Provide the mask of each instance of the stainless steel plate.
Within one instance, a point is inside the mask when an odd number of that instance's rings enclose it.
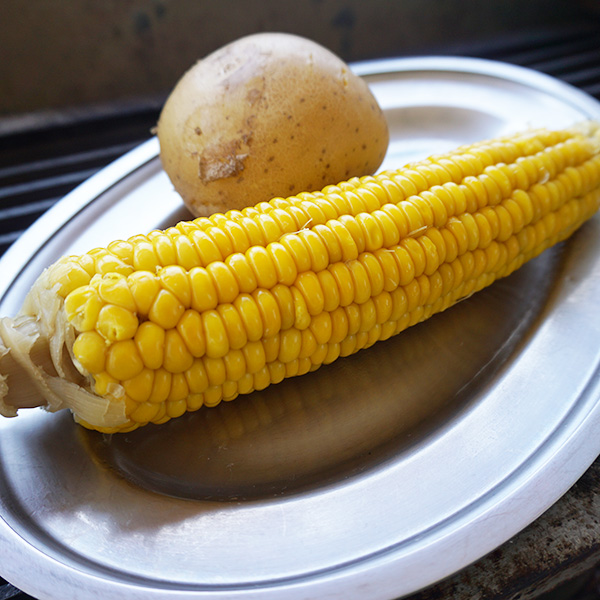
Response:
[[[600,312],[600,221],[596,217],[562,246],[554,248],[503,281],[410,331],[316,372],[220,406],[188,415],[162,426],[110,437],[81,430],[66,413],[24,412],[19,418],[0,421],[0,572],[6,579],[39,598],[239,599],[292,598],[388,599],[410,593],[462,568],[513,536],[555,502],[600,454]],[[465,143],[540,125],[559,127],[600,115],[599,103],[577,91],[545,76],[515,67],[471,59],[426,58],[385,61],[356,65],[356,70],[368,80],[389,118],[392,140],[385,168]],[[188,217],[160,167],[155,139],[120,159],[65,198],[27,232],[1,260],[0,313],[14,313],[40,270],[63,254],[78,252]]]

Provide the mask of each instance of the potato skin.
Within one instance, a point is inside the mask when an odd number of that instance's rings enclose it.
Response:
[[[352,177],[374,173],[384,158],[389,140],[388,128],[384,115],[365,82],[353,73],[343,61],[323,47],[305,38],[283,33],[264,33],[247,36],[231,43],[196,63],[179,81],[165,103],[158,122],[157,130],[163,167],[190,211],[197,216],[238,209],[280,196],[285,197],[304,191],[313,191]]]

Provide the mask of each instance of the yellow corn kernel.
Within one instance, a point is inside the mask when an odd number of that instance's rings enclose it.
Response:
[[[236,308],[231,304],[221,304],[216,308],[223,323],[229,343],[229,347],[234,350],[242,348],[247,343],[248,339],[244,324]]]
[[[226,365],[223,358],[211,358],[207,356],[202,359],[203,360],[208,379],[209,386],[221,386],[227,379]]]
[[[331,228],[324,224],[320,224],[315,226],[313,230],[324,244],[326,250],[326,254],[329,258],[329,262],[337,262],[343,259],[343,254],[342,247],[338,238],[332,230]]]
[[[348,262],[347,266],[351,276],[354,290],[354,296],[353,300],[358,303],[365,302],[371,295],[371,286],[368,273],[362,262],[358,260]]]
[[[281,330],[287,329],[293,326],[295,318],[295,313],[293,297],[290,287],[282,284],[279,284],[270,290],[276,302],[281,321]]]
[[[233,382],[237,381],[243,377],[246,372],[246,363],[244,355],[240,349],[230,351],[223,359],[225,366],[227,380]]]
[[[292,285],[297,276],[298,272],[296,264],[289,252],[281,243],[273,242],[268,245],[266,249],[270,256],[275,268],[278,282],[285,285]],[[243,291],[254,291],[247,289]]]
[[[124,394],[124,390],[120,383],[113,377],[104,371],[94,374],[93,378],[94,382],[94,393],[100,396],[106,396],[116,398],[120,397]]]
[[[339,302],[340,306],[346,306],[354,300],[354,282],[348,264],[350,263],[336,263],[328,268],[337,286],[337,292],[339,296]]]
[[[341,298],[339,289],[335,279],[328,268],[317,273],[318,281],[323,294],[323,310],[329,312],[337,308],[340,304]]]
[[[96,323],[96,331],[107,340],[111,342],[133,338],[137,331],[139,322],[136,316],[129,310],[120,306],[107,304],[101,309],[98,315]]]
[[[190,280],[186,270],[179,265],[175,265],[171,264],[166,266],[160,270],[158,274],[159,280],[163,288],[173,294],[185,308],[191,307],[191,300],[192,296]]]
[[[246,294],[240,294],[233,303],[238,312],[246,330],[248,341],[253,342],[260,340],[263,336],[264,328],[261,314],[253,296]]]
[[[172,374],[162,368],[160,368],[153,371],[154,373],[152,388],[148,401],[160,404],[165,402],[169,396],[171,390]]]
[[[332,334],[332,318],[329,311],[324,311],[313,318],[311,322],[310,329],[315,337],[317,344],[325,344],[330,341]]]
[[[189,387],[186,379],[184,373],[174,373],[171,377],[171,386],[167,400],[167,404],[173,403],[184,402],[189,392]],[[169,409],[166,410],[169,414]]]
[[[296,287],[292,287],[291,289],[294,306],[294,327],[301,330],[307,328],[310,324],[311,320],[311,316],[307,306],[306,301],[300,291]]]
[[[325,296],[318,277],[316,273],[312,271],[307,271],[298,276],[294,285],[303,297],[308,311],[310,315],[318,315],[324,310]]]
[[[68,319],[77,331],[84,332],[94,330],[98,316],[104,304],[97,292],[92,286],[84,285],[70,292],[65,299],[65,309]]]
[[[297,271],[301,272],[310,270],[311,266],[311,258],[308,249],[297,234],[286,234],[279,239],[279,241],[286,249],[295,262]]]
[[[257,289],[252,295],[258,309],[263,325],[263,331],[262,336],[266,338],[274,335],[281,330],[281,317],[278,304],[275,298],[271,292],[263,289]]]
[[[144,401],[139,404],[129,415],[130,419],[135,423],[144,424],[151,422],[155,417],[159,411],[159,407],[156,403],[152,403]]]
[[[364,252],[359,256],[358,261],[364,268],[367,274],[367,277],[369,282],[370,294],[372,296],[378,295],[383,289],[385,284],[385,280],[383,270],[377,258],[371,252]]]
[[[141,323],[134,337],[135,344],[144,365],[146,368],[154,370],[158,369],[163,365],[164,353],[165,330],[158,325],[150,321],[146,321]]]
[[[148,313],[148,318],[153,322],[165,329],[174,328],[185,311],[185,307],[174,294],[162,288],[157,295]]]
[[[177,264],[177,255],[172,237],[160,231],[155,231],[147,236],[151,242],[158,260],[161,265],[172,265]]]
[[[141,357],[133,340],[124,340],[113,343],[107,350],[106,365],[106,370],[109,375],[120,381],[131,379],[140,373],[144,367]]]
[[[57,292],[63,299],[73,291],[80,287],[89,284],[91,277],[87,270],[77,262],[76,257],[66,257],[58,261],[52,268],[50,272],[51,278],[51,285],[56,287]]]
[[[129,287],[127,279],[123,276],[115,273],[109,273],[97,281],[96,288],[101,299],[106,303],[122,307],[133,313],[137,311],[137,306],[133,295]]]
[[[133,266],[135,271],[147,271],[151,273],[155,273],[157,269],[161,265],[154,248],[150,241],[144,239],[138,241],[135,243],[133,253]]]
[[[301,331],[301,347],[300,352],[298,356],[301,359],[309,358],[313,355],[316,350],[318,345],[315,336],[309,328]]]
[[[262,343],[264,350],[265,357],[265,361],[267,364],[277,359],[279,354],[280,344],[280,333],[272,336],[263,338]]]
[[[213,358],[219,358],[225,355],[229,350],[229,341],[225,325],[218,311],[216,310],[207,310],[202,315],[202,321],[203,335],[206,342],[206,356]]]
[[[222,261],[224,258],[215,242],[205,231],[198,229],[190,231],[189,238],[196,250],[201,262],[200,266],[204,267],[215,261]]]
[[[190,367],[186,370],[184,375],[188,384],[190,392],[194,394],[202,394],[209,386],[209,380],[204,361],[200,359],[195,359]]]
[[[161,288],[158,278],[154,274],[144,271],[136,271],[127,276],[127,284],[135,301],[136,310],[139,315],[147,316],[157,295]]]
[[[187,348],[186,344],[176,328],[165,331],[165,342],[163,366],[166,370],[172,373],[183,373],[192,366],[194,358]]]
[[[168,400],[166,404],[167,410],[166,408],[167,415],[171,418],[176,418],[183,415],[187,409],[187,403],[185,398],[182,398],[174,400]],[[187,392],[186,395],[187,398]]]
[[[234,274],[227,264],[220,262],[214,262],[206,267],[206,271],[208,272],[212,279],[214,287],[217,293],[218,303],[228,303],[233,302],[239,293],[240,289]]]
[[[253,246],[246,252],[246,256],[257,280],[258,286],[268,289],[277,284],[277,272],[272,258],[266,248],[259,246]]]
[[[236,279],[240,293],[249,293],[256,289],[258,282],[253,270],[245,254],[238,252],[228,256],[225,262],[231,270]]]
[[[263,344],[257,341],[250,342],[242,349],[246,363],[248,373],[254,373],[261,369],[265,365],[266,361]]]
[[[298,358],[302,344],[302,336],[300,331],[294,328],[291,328],[284,331],[280,334],[280,346],[278,359],[283,363],[287,363]]]
[[[84,370],[91,374],[97,374],[103,372],[105,367],[107,345],[105,339],[95,331],[84,331],[76,337],[73,347],[73,352],[76,359],[80,363]]]
[[[271,381],[270,377],[270,373],[268,368],[266,365],[258,371],[253,374],[253,386],[254,390],[259,391],[264,389],[270,385]]]
[[[218,304],[218,294],[212,278],[205,268],[195,267],[189,271],[189,277],[192,297],[191,302],[191,306],[195,311],[202,312],[209,309],[214,309]]]
[[[125,263],[131,265],[133,260],[133,244],[128,241],[117,240],[108,244],[107,249],[110,253],[116,256],[120,259]]]
[[[155,371],[147,368],[144,368],[138,375],[122,383],[126,394],[133,400],[137,402],[146,402],[150,399],[153,390]]]

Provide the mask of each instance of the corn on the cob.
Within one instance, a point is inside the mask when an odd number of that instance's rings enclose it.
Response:
[[[107,245],[80,256],[65,257],[44,272],[27,296],[20,316],[0,322],[0,413],[14,417],[18,408],[45,404],[52,410],[69,407],[82,425],[107,432],[128,431],[147,423],[162,423],[187,411],[209,406],[307,372],[387,338],[443,310],[511,272],[552,245],[568,237],[600,207],[600,128],[591,123],[560,131],[539,130],[471,145],[378,175],[356,178],[314,193],[274,199],[240,211],[217,214]],[[34,386],[13,385],[24,375]]]

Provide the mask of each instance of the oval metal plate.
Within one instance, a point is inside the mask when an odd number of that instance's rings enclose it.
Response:
[[[498,546],[539,516],[569,488],[600,453],[600,311],[600,221],[595,217],[568,241],[470,299],[395,338],[308,375],[168,423],[113,437],[84,431],[65,413],[49,414],[37,409],[0,422],[0,569],[4,577],[37,598],[241,599],[290,598],[391,599],[414,591],[456,571]],[[388,117],[392,139],[383,169],[466,143],[536,126],[560,127],[600,115],[599,103],[580,92],[536,72],[476,59],[430,58],[388,60],[355,65],[356,71],[367,79]],[[121,158],[67,196],[26,232],[0,261],[0,313],[14,314],[39,271],[63,254],[79,252],[189,217],[160,167],[157,142],[153,139]]]

